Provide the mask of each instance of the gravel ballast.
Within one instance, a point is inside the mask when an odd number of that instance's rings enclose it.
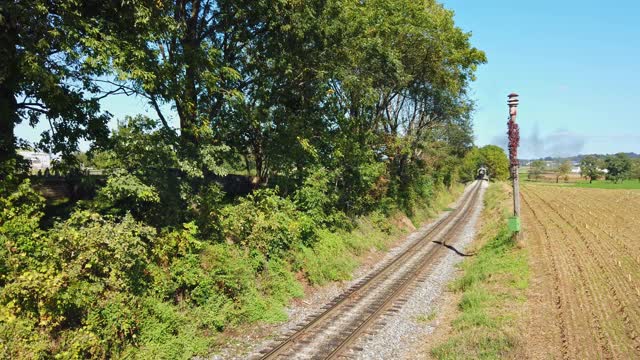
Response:
[[[436,321],[429,321],[430,314],[437,314],[439,301],[447,285],[454,277],[456,270],[456,266],[464,257],[451,250],[439,262],[428,275],[425,281],[419,283],[416,289],[407,297],[407,301],[398,312],[384,318],[385,325],[379,328],[375,334],[361,340],[358,345],[362,350],[349,354],[358,359],[412,359],[415,349],[423,345],[427,336],[432,333],[437,325]],[[455,240],[450,242],[459,251],[463,253],[465,248],[473,241],[484,202],[478,201],[472,211],[472,215]],[[481,200],[488,184],[483,182],[480,198]]]

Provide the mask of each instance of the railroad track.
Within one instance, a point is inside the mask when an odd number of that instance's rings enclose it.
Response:
[[[466,192],[457,209],[435,223],[422,237],[411,244],[399,254],[386,262],[375,271],[352,286],[346,291],[326,305],[317,313],[309,317],[301,324],[288,333],[278,338],[276,344],[263,350],[255,357],[262,359],[288,359],[293,358],[316,359],[332,359],[347,356],[348,351],[357,350],[353,345],[362,335],[375,333],[376,328],[384,325],[383,319],[385,314],[397,312],[405,301],[410,289],[426,277],[438,258],[446,253],[447,241],[455,238],[467,222],[474,204],[478,201],[482,182],[477,181],[473,188]]]

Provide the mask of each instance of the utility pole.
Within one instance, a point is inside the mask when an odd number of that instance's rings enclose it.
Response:
[[[510,166],[513,189],[513,198],[514,212],[513,217],[509,219],[509,226],[511,230],[515,232],[517,237],[520,231],[520,204],[519,181],[519,171],[518,150],[520,138],[518,124],[516,123],[517,109],[519,102],[517,93],[512,93],[508,95],[509,117],[508,126],[509,150]]]

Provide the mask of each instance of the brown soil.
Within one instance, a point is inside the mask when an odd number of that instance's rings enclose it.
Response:
[[[523,189],[523,219],[525,239],[530,251],[531,284],[527,299],[528,315],[524,321],[525,358],[536,359],[631,359],[640,358],[640,225],[637,212],[640,207],[640,192],[525,185]]]
[[[413,232],[417,230],[417,229],[409,218],[405,215],[401,213],[392,218],[391,220],[390,218],[390,223],[396,227],[404,231]]]
[[[542,182],[561,183],[559,184],[568,183],[574,183],[585,179],[579,174],[571,173],[567,175],[567,179],[563,176],[558,179],[556,173],[544,173],[540,175],[540,176],[536,181]],[[524,175],[522,179],[529,180],[528,176]]]

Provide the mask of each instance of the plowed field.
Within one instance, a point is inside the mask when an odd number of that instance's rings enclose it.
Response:
[[[588,189],[535,185],[525,185],[522,190],[525,239],[530,250],[532,277],[531,289],[528,299],[528,317],[524,338],[527,357],[534,359],[640,359],[640,191]]]

